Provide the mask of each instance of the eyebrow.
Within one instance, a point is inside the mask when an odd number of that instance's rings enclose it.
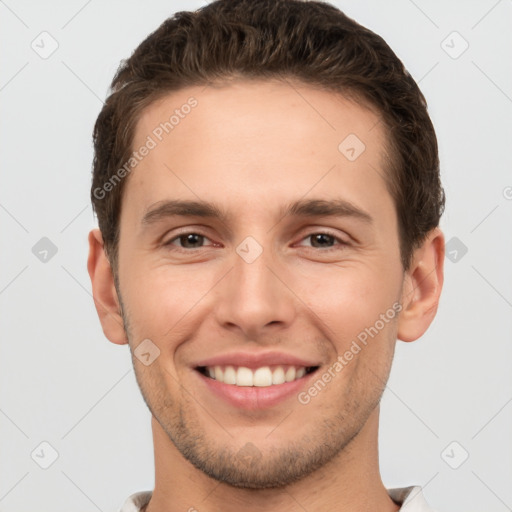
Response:
[[[353,217],[371,225],[373,220],[370,214],[348,201],[343,199],[332,199],[328,200],[320,199],[310,199],[306,200],[302,199],[291,203],[287,206],[281,209],[281,217],[291,216],[312,217],[328,216],[333,217]]]
[[[353,217],[370,225],[374,222],[370,214],[344,199],[302,199],[290,203],[280,209],[279,214],[280,218],[293,216],[300,217]],[[207,201],[199,200],[164,200],[149,208],[142,218],[142,224],[147,226],[173,216],[183,216],[209,218],[217,219],[224,223],[228,221],[230,217],[226,212],[216,205]]]
[[[229,216],[217,206],[207,201],[183,200],[166,200],[157,203],[152,207],[149,208],[142,218],[142,225],[149,225],[156,223],[169,217],[178,216],[191,216],[207,218],[214,218],[226,222]]]

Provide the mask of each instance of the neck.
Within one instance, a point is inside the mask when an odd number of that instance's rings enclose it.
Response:
[[[246,489],[236,488],[210,478],[186,460],[176,448],[158,422],[152,417],[155,460],[155,489],[145,512],[212,512],[219,509],[225,512],[237,512],[242,509],[247,512],[262,512],[270,510],[277,512],[290,512],[300,510],[311,512],[334,510],[338,512],[360,512],[367,511],[396,512],[400,507],[391,500],[381,480],[378,464],[378,424],[379,408],[377,407],[357,436],[329,463],[300,481],[282,488],[270,489]]]

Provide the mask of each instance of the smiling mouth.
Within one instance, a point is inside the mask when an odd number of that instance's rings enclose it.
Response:
[[[311,374],[319,368],[318,366],[308,367],[288,365],[263,366],[255,369],[251,369],[243,366],[234,366],[226,365],[224,366],[201,366],[196,368],[201,374],[212,379],[222,383],[242,387],[269,387],[295,381],[300,379],[307,375]]]

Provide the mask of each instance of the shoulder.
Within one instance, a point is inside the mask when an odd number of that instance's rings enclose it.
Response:
[[[408,486],[410,487],[387,489],[389,496],[399,505],[401,505],[400,512],[437,512],[429,506],[425,500],[421,486]]]
[[[131,495],[127,498],[122,506],[118,512],[141,512],[142,508],[148,504],[152,495],[152,491],[141,491],[143,492],[138,492]]]

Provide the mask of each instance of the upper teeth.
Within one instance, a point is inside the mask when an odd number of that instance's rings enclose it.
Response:
[[[288,367],[278,366],[271,368],[268,366],[262,367],[252,370],[246,367],[220,366],[214,366],[212,367],[206,367],[207,374],[212,378],[220,382],[240,386],[252,386],[265,387],[293,381],[304,376],[307,368],[290,366]]]

